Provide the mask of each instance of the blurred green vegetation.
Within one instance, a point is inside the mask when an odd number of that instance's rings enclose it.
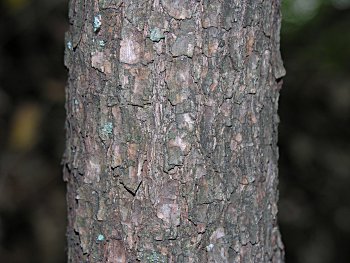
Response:
[[[287,263],[307,263],[350,262],[350,253],[347,247],[350,242],[350,192],[347,188],[350,184],[350,69],[350,0],[283,0],[283,23],[281,35],[281,47],[287,73],[281,93],[280,104],[280,190],[279,219],[286,250]],[[0,206],[0,262],[54,262],[65,262],[65,227],[66,223],[65,188],[62,180],[60,162],[64,144],[64,89],[67,78],[63,63],[64,33],[67,29],[67,0],[2,0],[0,4]]]

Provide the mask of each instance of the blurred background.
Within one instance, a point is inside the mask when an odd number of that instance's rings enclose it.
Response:
[[[293,0],[283,2],[283,20],[281,36],[281,49],[287,73],[281,93],[280,102],[280,128],[279,139],[280,159],[279,163],[280,181],[279,219],[282,235],[286,248],[286,263],[305,263],[350,262],[350,113],[350,0]]]
[[[279,219],[283,240],[286,247],[286,263],[311,263],[350,262],[350,164],[350,0],[283,0],[283,23],[281,35],[281,49],[287,71],[280,97],[280,190]],[[64,92],[67,72],[63,65],[64,33],[67,29],[67,0],[0,0],[0,205],[0,262],[13,263],[65,263],[65,227],[66,221],[65,186],[62,180],[60,163],[64,145]]]

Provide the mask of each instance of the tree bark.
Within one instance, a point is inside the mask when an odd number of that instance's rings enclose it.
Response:
[[[64,178],[67,183],[68,223],[68,262],[284,262],[284,251],[277,224],[277,151],[278,97],[284,70],[279,51],[280,1],[224,0],[71,0],[69,17],[71,26],[66,38],[65,63],[69,70],[66,105],[67,111],[67,142],[64,160]]]

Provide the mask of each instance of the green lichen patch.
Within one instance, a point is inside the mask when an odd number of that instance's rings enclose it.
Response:
[[[147,263],[167,263],[167,260],[165,256],[155,251],[151,252],[153,253],[147,255],[146,257]]]
[[[154,42],[159,42],[160,40],[165,38],[164,34],[163,33],[160,28],[155,27],[150,30],[150,39]]]
[[[94,17],[93,25],[94,31],[94,32],[98,32],[102,24],[101,20],[101,16],[100,14]]]
[[[100,241],[101,242],[105,240],[105,239],[104,235],[100,234],[97,236],[97,241]]]
[[[104,40],[99,40],[98,42],[100,47],[105,47],[105,43],[106,44]]]
[[[113,130],[113,124],[112,122],[108,122],[102,127],[101,131],[104,135],[108,135],[112,134]]]
[[[67,43],[67,47],[69,50],[73,50],[73,46],[71,41],[68,41]]]

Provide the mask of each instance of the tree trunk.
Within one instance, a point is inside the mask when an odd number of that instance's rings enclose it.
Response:
[[[70,0],[70,28],[66,36],[65,63],[69,70],[67,94],[67,142],[64,160],[64,178],[67,183],[68,221],[68,262],[283,262],[284,252],[277,224],[277,127],[278,121],[277,110],[279,91],[284,70],[279,51],[280,1],[224,0]]]

